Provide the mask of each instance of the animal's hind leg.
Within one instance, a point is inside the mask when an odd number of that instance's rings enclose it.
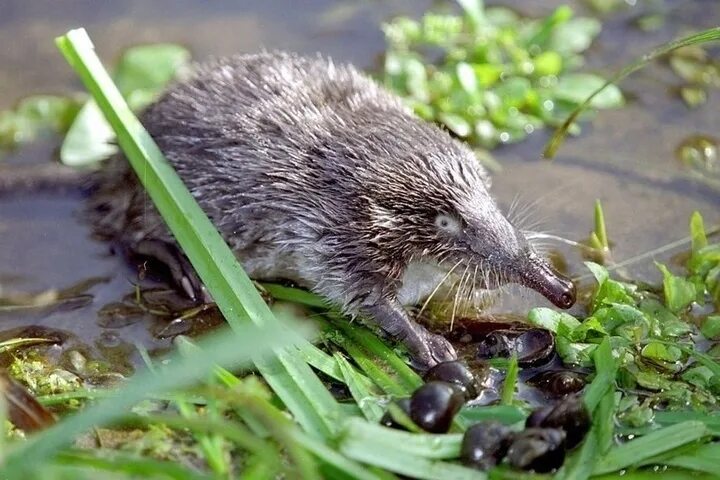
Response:
[[[177,245],[160,239],[143,239],[133,243],[128,247],[131,253],[151,258],[156,260],[167,267],[174,283],[193,301],[201,301],[206,302],[211,301],[207,292],[189,261]]]

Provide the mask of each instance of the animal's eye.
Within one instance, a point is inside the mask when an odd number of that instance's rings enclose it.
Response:
[[[435,224],[437,228],[441,230],[452,234],[456,234],[460,232],[461,228],[459,221],[451,216],[446,214],[439,214],[435,219]]]

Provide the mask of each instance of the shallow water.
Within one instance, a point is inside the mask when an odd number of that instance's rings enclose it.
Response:
[[[494,177],[494,191],[501,204],[508,206],[516,196],[533,205],[533,218],[542,222],[540,228],[575,240],[586,237],[591,227],[593,201],[602,199],[616,260],[622,260],[686,236],[689,214],[700,209],[709,225],[720,223],[720,193],[689,180],[674,156],[675,147],[686,137],[697,134],[716,135],[720,114],[720,94],[712,91],[708,104],[690,111],[671,91],[681,81],[660,61],[627,80],[622,86],[631,103],[623,109],[601,112],[578,138],[569,138],[554,162],[539,160],[547,132],[537,132],[526,141],[494,152],[505,169]],[[55,49],[52,39],[73,27],[86,26],[102,58],[108,63],[126,47],[141,42],[170,41],[188,45],[198,59],[211,55],[279,48],[311,53],[318,51],[365,68],[374,68],[384,45],[378,22],[398,13],[420,15],[431,1],[331,1],[269,2],[259,0],[231,2],[117,0],[112,2],[41,0],[0,0],[0,109],[10,107],[20,97],[35,93],[79,91],[80,85]],[[151,350],[166,347],[168,341],[157,337],[159,319],[148,316],[128,326],[107,329],[98,324],[98,310],[132,293],[135,271],[111,253],[109,246],[91,239],[88,229],[79,222],[76,213],[82,199],[71,195],[42,195],[0,199],[0,294],[65,289],[90,278],[102,277],[78,302],[60,307],[7,311],[0,310],[0,332],[34,324],[64,331],[74,343],[85,343],[97,354],[106,355],[108,346],[140,344]],[[616,69],[660,43],[687,32],[720,24],[720,3],[715,0],[667,0],[672,9],[663,28],[648,34],[631,25],[638,8],[607,17],[602,35],[588,54],[589,67],[606,73]],[[32,145],[3,159],[10,162],[46,162],[53,156],[57,140]],[[529,304],[544,302],[531,293],[514,291],[504,297],[497,309],[522,312]],[[557,0],[511,0],[502,2],[532,14],[544,14],[564,2]],[[562,247],[573,275],[585,274],[579,253]],[[650,260],[632,266],[631,273],[653,280],[658,278]],[[667,261],[670,253],[657,257]],[[581,1],[574,4],[582,11]]]

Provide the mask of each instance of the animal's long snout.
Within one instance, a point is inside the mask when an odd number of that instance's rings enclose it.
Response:
[[[563,309],[567,309],[574,305],[576,298],[576,291],[575,286],[571,280],[555,271],[543,260],[536,257],[527,263],[520,276],[520,283],[525,286],[533,289],[540,293],[544,296],[556,306]]]

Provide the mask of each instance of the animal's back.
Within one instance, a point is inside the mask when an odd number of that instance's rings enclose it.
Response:
[[[395,126],[419,123],[395,96],[389,94],[355,69],[321,57],[309,58],[281,52],[234,56],[217,59],[196,66],[188,77],[176,83],[140,116],[143,123],[208,216],[253,275],[260,278],[286,277],[310,286],[307,279],[313,272],[298,272],[293,258],[323,253],[302,250],[306,247],[319,248],[318,238],[344,222],[360,222],[367,211],[368,173],[395,167],[396,155],[387,154],[380,139],[392,135],[402,148],[403,136]],[[145,238],[171,240],[168,231],[124,159],[118,157],[104,171],[91,207],[96,214],[95,229],[131,245]],[[407,150],[413,146],[408,138]]]

